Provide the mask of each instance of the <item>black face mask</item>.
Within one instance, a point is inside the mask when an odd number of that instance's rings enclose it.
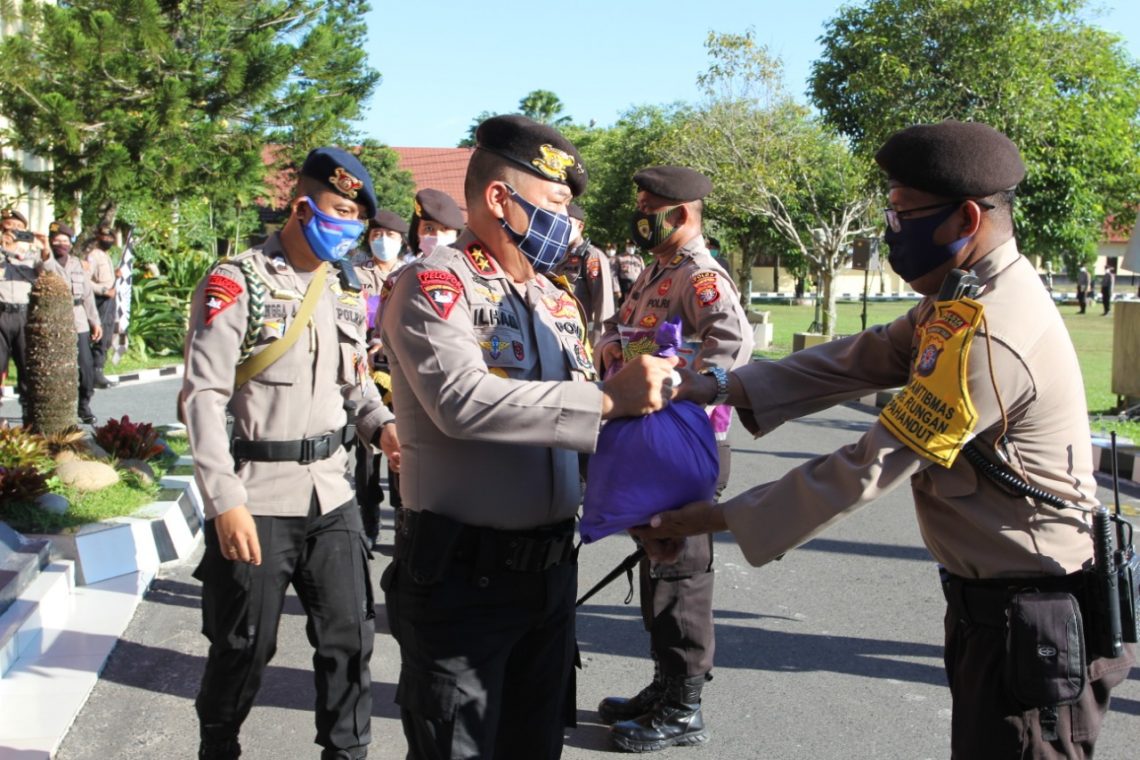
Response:
[[[935,244],[932,239],[936,229],[960,209],[961,204],[950,204],[944,211],[928,216],[911,219],[898,219],[900,228],[897,233],[888,227],[883,237],[889,249],[888,260],[893,270],[906,282],[911,283],[955,258],[971,237],[961,238],[944,245]]]
[[[101,238],[96,241],[95,245],[100,249],[106,251],[111,249],[114,245],[114,239],[109,239]]]
[[[71,244],[52,244],[50,247],[54,256],[58,258],[69,254],[71,249]]]
[[[677,227],[669,224],[665,218],[678,206],[671,206],[654,213],[635,211],[631,221],[631,231],[634,242],[645,251],[651,251],[661,245],[672,235],[676,232]]]

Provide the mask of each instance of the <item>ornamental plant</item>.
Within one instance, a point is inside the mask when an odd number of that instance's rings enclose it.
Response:
[[[110,454],[120,459],[136,459],[146,461],[156,457],[164,451],[164,446],[158,443],[158,431],[149,423],[134,423],[125,414],[120,420],[110,419],[103,425],[95,428],[95,441]]]
[[[0,466],[7,468],[33,468],[39,470],[46,470],[51,468],[50,453],[42,438],[22,428],[11,427],[4,425],[0,430]]]
[[[0,466],[0,504],[8,504],[18,501],[32,502],[49,490],[49,483],[46,475],[34,466],[22,466],[10,467]]]

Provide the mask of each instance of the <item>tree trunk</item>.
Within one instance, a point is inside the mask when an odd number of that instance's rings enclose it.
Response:
[[[823,335],[830,337],[834,336],[837,317],[836,298],[833,285],[837,271],[830,269],[820,269],[822,308],[822,314],[821,318]]]

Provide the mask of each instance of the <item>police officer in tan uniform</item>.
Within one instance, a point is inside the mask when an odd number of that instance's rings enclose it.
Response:
[[[234,759],[240,755],[238,732],[254,701],[264,670],[275,651],[277,627],[287,586],[293,585],[306,612],[308,636],[315,650],[316,738],[324,758],[364,758],[369,744],[371,704],[369,666],[375,632],[372,592],[359,510],[355,506],[345,447],[355,436],[393,453],[398,445],[392,420],[368,376],[362,299],[333,268],[364,232],[364,221],[375,213],[375,196],[367,172],[355,157],[338,148],[321,148],[311,152],[302,166],[288,223],[264,243],[218,264],[200,284],[193,296],[180,402],[194,459],[196,479],[205,501],[205,554],[194,575],[202,582],[203,632],[211,643],[196,706],[200,723],[200,758]],[[355,431],[345,412],[350,401],[356,404]],[[227,432],[227,412],[232,415],[232,435]]]
[[[890,181],[886,239],[892,266],[924,299],[896,321],[771,362],[754,363],[731,373],[728,395],[752,433],[767,433],[786,421],[880,389],[903,387],[859,442],[801,465],[778,480],[755,488],[718,506],[698,504],[654,517],[656,528],[640,533],[659,557],[677,551],[674,537],[730,528],[751,564],[760,566],[801,544],[844,515],[909,482],[925,544],[941,566],[948,604],[945,619],[945,663],[953,700],[952,755],[959,758],[1090,757],[1112,688],[1126,677],[1134,660],[1129,644],[1118,658],[1105,657],[1087,632],[1104,620],[1085,572],[1094,558],[1088,513],[1047,503],[1058,498],[1087,511],[1098,506],[1082,377],[1069,334],[1033,266],[1018,252],[1012,221],[1014,190],[1026,174],[1017,147],[988,125],[949,121],[906,128],[890,137],[875,156]],[[958,299],[942,286],[953,269],[973,270],[981,287],[972,299]],[[999,470],[1044,492],[1038,496],[1010,489],[986,475]],[[694,377],[690,386],[693,399],[706,399],[719,391],[711,378]],[[1074,640],[1081,617],[1086,625],[1084,646]],[[1039,624],[1024,644],[1025,622]],[[968,395],[961,392],[959,373],[964,373]]]
[[[0,384],[5,379],[11,359],[16,365],[18,387],[17,392],[23,395],[23,384],[26,379],[25,362],[26,344],[25,335],[30,291],[37,275],[36,268],[38,257],[32,252],[30,244],[31,235],[26,233],[27,221],[18,211],[9,208],[0,212],[0,295]],[[17,240],[16,233],[24,233],[30,240]]]
[[[411,759],[465,758],[551,760],[561,755],[564,727],[574,721],[574,601],[577,581],[574,524],[581,498],[577,452],[593,451],[602,419],[660,408],[673,361],[643,357],[603,384],[593,382],[593,365],[584,348],[584,324],[576,300],[547,279],[571,238],[567,204],[586,187],[586,174],[575,147],[554,129],[518,115],[493,117],[480,125],[464,184],[470,220],[459,240],[400,270],[382,308],[381,335],[392,373],[395,409],[403,445],[402,492],[405,507],[397,516],[396,559],[382,577],[391,631],[400,645],[402,667],[396,692]]]
[[[627,240],[624,249],[618,253],[614,259],[616,274],[619,305],[624,303],[637,279],[645,267],[645,263],[639,250],[632,240]]]
[[[695,370],[723,373],[750,361],[753,341],[734,283],[707,250],[702,233],[703,198],[713,189],[709,179],[687,167],[659,166],[645,169],[634,176],[638,191],[633,227],[637,242],[655,258],[631,287],[617,317],[610,321],[595,351],[604,374],[623,361],[623,344],[636,343],[637,330],[651,336],[659,324],[680,317],[683,339],[693,347],[692,365]],[[688,543],[684,557],[666,566],[643,559],[640,568],[641,607],[655,666],[654,680],[633,698],[607,697],[598,707],[603,721],[614,724],[610,736],[622,750],[649,751],[704,742],[707,738],[700,706],[701,691],[712,670],[714,652],[712,535]],[[731,452],[727,442],[728,409],[712,410],[721,467],[718,494],[728,482]]]
[[[556,268],[554,274],[564,277],[584,310],[588,325],[587,332],[591,346],[596,345],[604,329],[604,322],[615,313],[614,291],[610,266],[604,254],[584,236],[585,214],[581,207],[572,203],[568,210],[572,226],[571,239],[566,255]]]
[[[367,307],[369,336],[373,331],[383,288],[387,278],[403,264],[400,254],[406,246],[407,222],[394,212],[386,209],[380,209],[369,220],[365,243],[367,250],[362,252],[353,262],[360,281],[361,293]],[[379,550],[380,504],[385,500],[379,477],[382,457],[369,446],[362,445],[356,449],[355,476],[357,500],[360,506],[365,534],[374,553]],[[387,366],[378,341],[370,347],[372,373],[387,372]],[[389,490],[393,497],[391,506],[400,507],[396,485],[398,463],[389,460]],[[385,390],[381,385],[380,389],[383,397]]]
[[[87,424],[93,424],[96,419],[90,408],[90,401],[94,393],[94,366],[92,352],[92,342],[102,339],[103,331],[100,318],[95,305],[94,292],[87,272],[81,260],[71,254],[75,234],[68,225],[60,221],[53,221],[49,227],[48,239],[49,249],[43,252],[43,258],[38,265],[39,270],[52,272],[63,278],[69,285],[72,292],[74,320],[77,332],[77,345],[79,377],[79,386],[77,414],[80,420]]]
[[[409,221],[408,240],[409,251],[404,260],[409,263],[419,257],[431,253],[438,245],[449,245],[454,241],[465,224],[463,212],[452,198],[444,192],[433,188],[424,188],[417,192],[414,201],[414,211]]]
[[[96,231],[94,243],[86,255],[86,264],[91,282],[102,329],[102,337],[92,343],[95,388],[113,388],[117,383],[106,378],[104,371],[107,353],[110,346],[116,313],[115,284],[115,270],[108,252],[114,246],[115,240],[113,230],[106,226],[100,226]]]

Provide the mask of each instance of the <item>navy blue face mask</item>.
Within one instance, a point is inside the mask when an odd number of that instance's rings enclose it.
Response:
[[[955,258],[972,236],[958,239],[948,244],[940,245],[933,242],[934,231],[961,207],[961,203],[949,203],[944,211],[928,216],[910,219],[901,218],[893,211],[888,212],[888,224],[883,238],[889,249],[888,260],[893,270],[906,282],[911,283]]]
[[[526,232],[518,233],[506,222],[505,218],[499,220],[501,225],[536,272],[543,273],[550,273],[564,256],[567,249],[571,233],[571,225],[569,216],[540,208],[532,204],[507,185],[513,200],[528,214],[529,222]]]

